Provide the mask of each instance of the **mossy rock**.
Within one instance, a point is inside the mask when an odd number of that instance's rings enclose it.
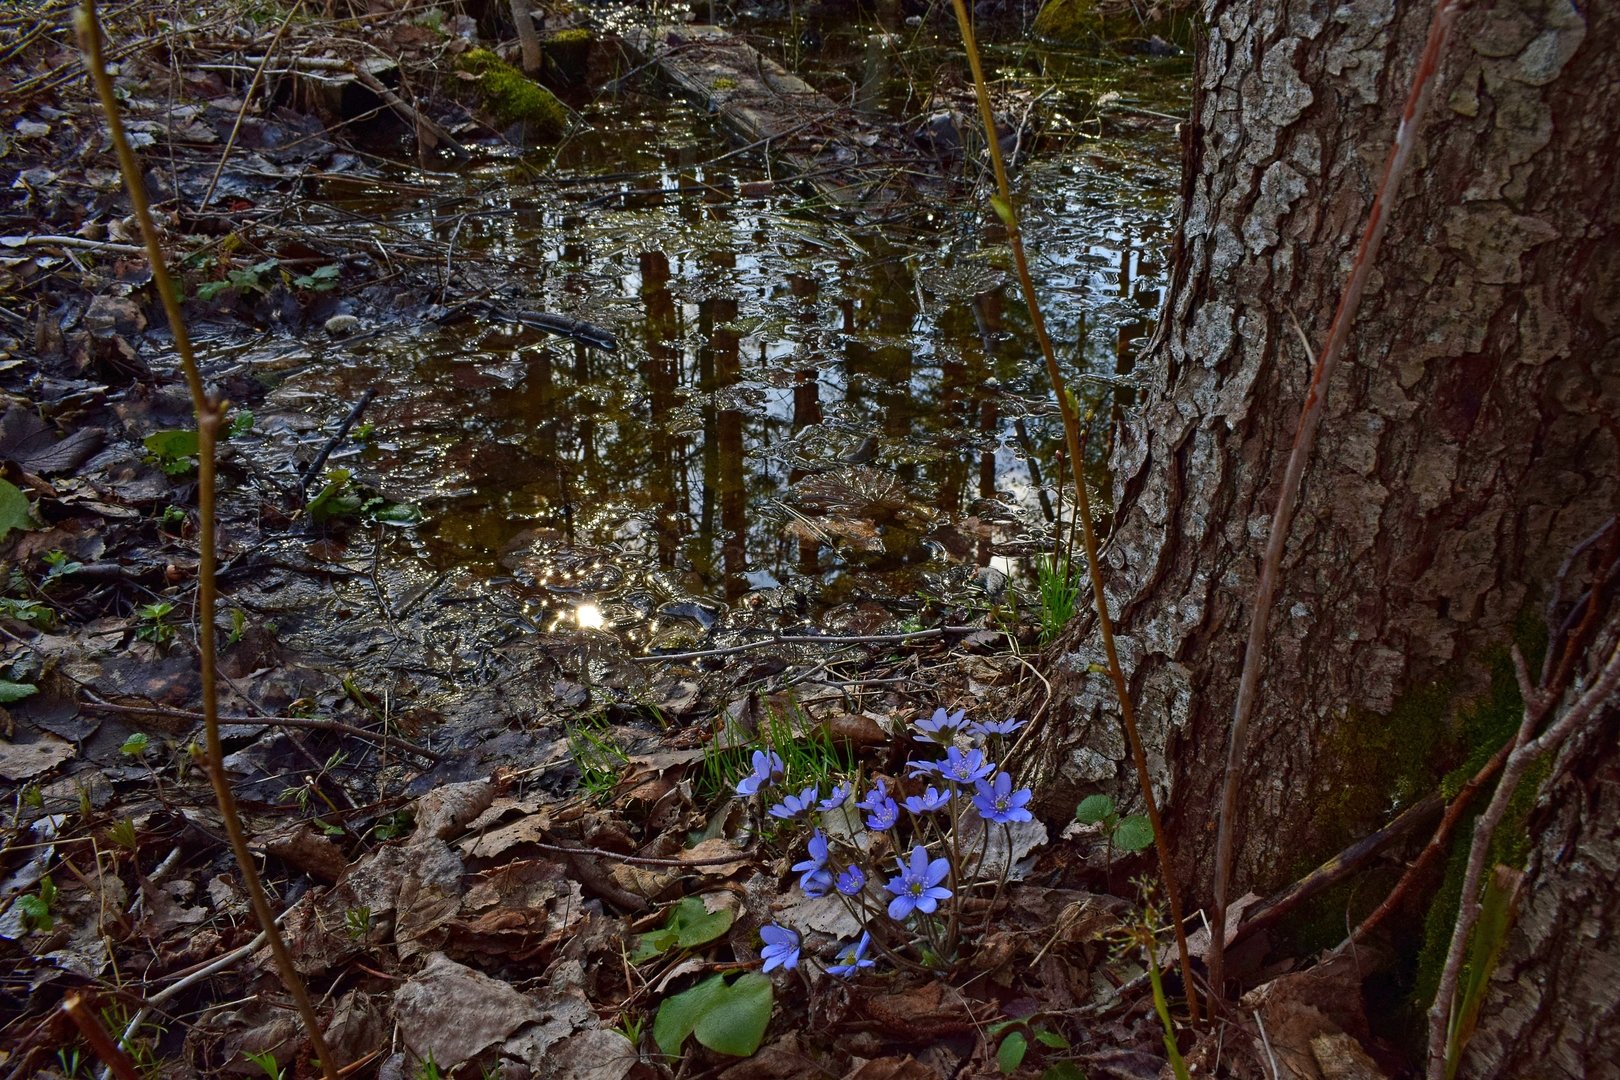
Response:
[[[1059,44],[1076,45],[1140,35],[1143,27],[1127,5],[1122,11],[1118,5],[1101,0],[1047,0],[1036,17],[1032,29],[1036,37]]]
[[[561,138],[568,125],[568,111],[551,92],[528,78],[518,69],[505,62],[488,50],[474,49],[462,55],[459,64],[462,69],[477,75],[483,105],[501,127],[521,125],[527,140],[538,142],[554,142]]]
[[[563,83],[576,84],[585,81],[594,35],[589,29],[580,27],[557,30],[543,41],[544,70],[549,77]]]

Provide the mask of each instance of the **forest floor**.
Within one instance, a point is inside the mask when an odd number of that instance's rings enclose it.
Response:
[[[346,1075],[627,1077],[1161,1076],[1169,1066],[1146,963],[1166,955],[1142,856],[1119,853],[1111,811],[1077,825],[1078,792],[1052,778],[1038,611],[972,593],[904,626],[880,609],[829,632],[786,610],[757,609],[700,637],[689,650],[646,655],[586,626],[533,626],[511,594],[453,579],[415,580],[387,565],[385,535],[412,529],[414,509],[322,466],[331,450],[367,437],[363,422],[331,431],[294,409],[265,409],[263,374],[222,354],[203,374],[235,410],[220,469],[222,710],[229,768],[282,928]],[[58,1004],[78,992],[146,1076],[319,1075],[250,911],[196,752],[201,708],[197,660],[195,438],[148,266],[72,33],[70,5],[0,9],[9,41],[0,56],[0,388],[0,554],[10,575],[0,605],[0,777],[7,783],[0,893],[0,1064],[9,1076],[90,1076],[102,1067]],[[107,15],[121,102],[201,337],[271,327],[313,350],[367,322],[466,317],[468,297],[445,296],[433,252],[299,230],[291,213],[314,182],[402,190],[376,167],[379,153],[450,169],[449,144],[499,154],[502,132],[467,99],[450,61],[492,31],[467,16],[401,5],[368,15],[363,43],[350,18],[199,16],[188,25],[139,2]],[[907,766],[940,760],[950,739],[915,727],[940,708],[1021,727],[969,736],[1015,782],[1040,783],[1028,814],[968,810],[974,789]],[[931,841],[929,855],[950,852],[955,891],[937,918],[887,919],[910,844]],[[1257,1030],[1237,1018],[1203,1038],[1179,1022],[1205,1073],[1260,1076]],[[943,826],[918,809],[897,826],[870,826],[853,804],[927,798],[932,783],[954,791]],[[1268,1034],[1280,1053],[1324,1054],[1299,1017]],[[856,863],[870,871],[865,890],[829,890],[805,879]],[[825,970],[865,932],[877,964],[840,977]],[[773,963],[761,927],[793,932],[795,963]],[[840,854],[805,867],[812,815]],[[260,65],[280,75],[270,106],[248,90]],[[1268,1007],[1284,1020],[1302,995],[1279,990]]]

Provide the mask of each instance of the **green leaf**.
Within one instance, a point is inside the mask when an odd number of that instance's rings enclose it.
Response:
[[[195,429],[169,429],[155,432],[145,437],[143,444],[150,453],[161,460],[169,461],[194,457],[199,453],[198,435]]]
[[[739,1057],[750,1057],[761,1044],[769,1021],[774,999],[773,985],[768,977],[758,973],[746,973],[738,978],[698,1021],[693,1033],[700,1043],[716,1052]]]
[[[328,264],[317,268],[308,274],[293,277],[293,285],[298,288],[317,292],[330,290],[336,286],[341,270],[340,264]]]
[[[1042,1074],[1041,1080],[1087,1080],[1086,1075],[1078,1066],[1071,1062],[1058,1062],[1048,1067]]]
[[[1047,1048],[1062,1050],[1070,1049],[1070,1042],[1064,1037],[1058,1033],[1043,1028],[1035,1031],[1034,1036],[1037,1041]]]
[[[140,756],[149,748],[150,739],[145,733],[137,732],[129,735],[120,747],[120,753],[129,756]]]
[[[1025,1057],[1028,1047],[1027,1039],[1021,1031],[1013,1031],[1002,1040],[997,1052],[998,1067],[1003,1074],[1012,1074],[1019,1066]]]
[[[770,979],[758,973],[746,973],[729,986],[717,975],[663,1002],[655,1018],[653,1032],[655,1041],[663,1053],[677,1057],[688,1035],[693,1035],[705,1046],[719,1053],[741,1057],[750,1056],[758,1049],[769,1021],[774,998]]]
[[[235,288],[231,281],[210,281],[198,284],[196,291],[197,298],[204,301],[211,301],[224,292]]]
[[[998,195],[991,197],[990,202],[998,217],[1009,229],[1016,228],[1016,216],[1010,204]]]
[[[1120,821],[1113,834],[1112,845],[1126,852],[1135,852],[1145,850],[1153,845],[1154,839],[1150,820],[1144,815],[1137,814],[1125,817]]]
[[[234,438],[249,433],[252,429],[255,418],[252,410],[242,409],[234,412],[227,430],[227,438]]]
[[[670,1056],[678,1056],[686,1038],[691,1034],[698,1022],[726,990],[722,975],[716,975],[691,988],[666,999],[661,1003],[654,1021],[653,1033],[655,1041],[663,1053]]]
[[[33,695],[38,692],[37,686],[5,680],[0,680],[0,705],[6,705],[16,702]]]
[[[26,530],[32,528],[33,522],[27,497],[18,487],[8,481],[0,480],[0,539],[14,530]]]
[[[702,897],[685,897],[672,908],[662,928],[638,935],[635,948],[630,957],[632,963],[639,963],[677,947],[692,948],[716,939],[729,929],[734,919],[733,911],[725,909],[709,913]]]
[[[1094,794],[1082,800],[1076,811],[1076,820],[1083,824],[1094,825],[1101,822],[1114,813],[1115,807],[1114,799],[1105,794]]]

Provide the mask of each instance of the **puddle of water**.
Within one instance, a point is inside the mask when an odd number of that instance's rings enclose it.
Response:
[[[313,219],[387,220],[390,236],[449,244],[450,296],[494,291],[513,307],[568,315],[612,330],[619,348],[605,353],[521,326],[469,321],[401,328],[331,351],[281,384],[266,407],[302,409],[334,422],[368,386],[382,388],[366,419],[377,431],[367,449],[342,461],[387,495],[420,503],[430,519],[416,533],[423,556],[438,569],[515,576],[545,598],[543,620],[566,616],[588,601],[610,627],[638,626],[648,641],[671,643],[709,623],[718,609],[795,585],[795,619],[874,600],[901,615],[906,598],[987,565],[1014,571],[1048,540],[1062,435],[1023,302],[982,207],[965,198],[877,226],[817,211],[802,193],[772,180],[757,153],[738,153],[702,112],[646,79],[582,107],[590,128],[547,163],[511,159],[478,166],[432,198],[337,190],[306,209]],[[1049,118],[1037,154],[1020,172],[1026,236],[1048,323],[1082,402],[1098,407],[1098,447],[1127,388],[1118,387],[1160,301],[1179,153],[1168,126],[1146,121],[1121,134],[1120,117],[1179,110],[1186,65],[1047,55],[1026,46],[993,52],[996,66],[1027,75]],[[925,102],[915,75],[961,79],[927,43],[888,57],[872,47],[874,28],[829,28],[804,72],[820,86],[847,85],[860,103],[917,115]]]

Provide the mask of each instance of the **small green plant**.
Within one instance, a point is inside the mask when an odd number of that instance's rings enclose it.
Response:
[[[120,746],[120,753],[126,756],[142,758],[150,747],[150,739],[144,732],[136,732],[129,735]]]
[[[183,531],[188,519],[187,513],[183,508],[173,505],[167,505],[161,513],[158,520],[159,528],[166,532],[177,533]]]
[[[247,623],[247,614],[242,608],[231,608],[228,613],[231,623],[231,628],[227,635],[227,645],[234,645],[240,642],[244,636]]]
[[[268,259],[244,268],[227,268],[225,279],[199,283],[195,294],[198,299],[208,301],[227,291],[245,292],[252,291],[268,295],[269,289],[265,278],[279,270],[279,260]]]
[[[419,1065],[416,1075],[416,1080],[444,1080],[443,1074],[435,1060],[433,1054],[430,1050],[428,1054]]]
[[[1070,1049],[1071,1044],[1063,1035],[1038,1024],[1031,1024],[1027,1017],[999,1022],[986,1029],[986,1035],[992,1038],[1001,1036],[996,1055],[998,1069],[1004,1074],[1012,1074],[1024,1063],[1032,1040],[1048,1050],[1063,1051]],[[1056,1080],[1067,1073],[1061,1071],[1055,1076],[1051,1075],[1054,1069],[1069,1063],[1058,1063],[1049,1068],[1043,1075],[1043,1080]]]
[[[5,597],[0,599],[0,617],[7,618],[41,629],[48,629],[54,625],[55,617],[51,608],[36,601]]]
[[[711,912],[702,897],[688,896],[677,902],[670,910],[663,927],[638,935],[629,958],[631,963],[638,964],[675,948],[690,949],[716,939],[723,935],[733,923],[735,913],[725,908]]]
[[[599,720],[569,725],[566,730],[569,750],[580,773],[580,787],[598,801],[605,800],[617,784],[620,771],[629,758],[617,744],[607,726]]]
[[[357,941],[364,940],[371,931],[373,923],[373,912],[369,906],[357,906],[346,910],[344,915],[345,931],[353,939]]]
[[[56,1056],[58,1063],[58,1070],[66,1080],[74,1080],[79,1076],[80,1070],[84,1063],[81,1049],[76,1046],[70,1048],[64,1047],[58,1049]]]
[[[371,836],[378,841],[388,841],[407,835],[415,824],[411,810],[400,810],[384,817],[372,828]]]
[[[1119,817],[1114,799],[1104,794],[1095,794],[1081,801],[1076,811],[1076,820],[1085,825],[1100,825],[1111,846],[1128,853],[1135,853],[1151,847],[1153,843],[1151,825],[1146,815],[1136,814]]]
[[[167,476],[185,476],[195,472],[198,464],[197,457],[199,450],[198,436],[195,429],[168,429],[154,432],[142,439],[147,452],[145,460],[155,465]]]
[[[49,930],[54,926],[55,918],[54,907],[58,897],[58,892],[52,880],[48,874],[41,877],[36,892],[19,896],[15,902],[21,914],[24,927],[28,929]]]
[[[132,818],[126,817],[112,824],[109,830],[109,838],[117,847],[134,854],[138,849],[138,837],[137,830]]]
[[[23,683],[0,679],[0,706],[11,704],[34,695],[38,692],[37,686],[27,683]]]
[[[1072,618],[1077,608],[1082,590],[1082,580],[1067,556],[1045,555],[1037,559],[1036,565],[1040,600],[1041,644],[1045,645],[1054,640]]]
[[[634,1047],[639,1048],[644,1034],[645,1017],[638,1014],[625,1013],[621,1015],[619,1022],[613,1029],[623,1035]]]
[[[139,606],[135,612],[138,621],[135,633],[136,639],[152,642],[160,647],[170,645],[176,637],[177,630],[167,619],[174,609],[174,604],[165,600]]]
[[[83,564],[73,560],[62,550],[57,549],[47,553],[42,557],[48,568],[40,583],[41,589],[47,588],[55,582],[83,570]]]
[[[233,413],[226,429],[226,438],[236,438],[247,434],[251,432],[255,419],[253,411],[245,409],[239,409]]]
[[[267,1080],[283,1080],[284,1074],[283,1068],[278,1064],[274,1052],[269,1050],[254,1052],[248,1052],[244,1055],[265,1073]]]
[[[715,739],[706,744],[695,782],[696,795],[705,800],[733,794],[737,782],[749,774],[753,755],[760,752],[777,754],[783,765],[782,783],[789,788],[802,788],[809,785],[828,786],[833,779],[853,772],[855,767],[853,751],[841,746],[826,728],[818,726],[796,735],[792,717],[772,709],[752,740],[728,743],[723,739]]]
[[[307,509],[311,519],[320,524],[350,519],[394,525],[412,525],[421,521],[422,515],[419,508],[411,504],[391,502],[364,489],[354,482],[351,470],[336,468],[327,470],[322,488],[309,503]]]

